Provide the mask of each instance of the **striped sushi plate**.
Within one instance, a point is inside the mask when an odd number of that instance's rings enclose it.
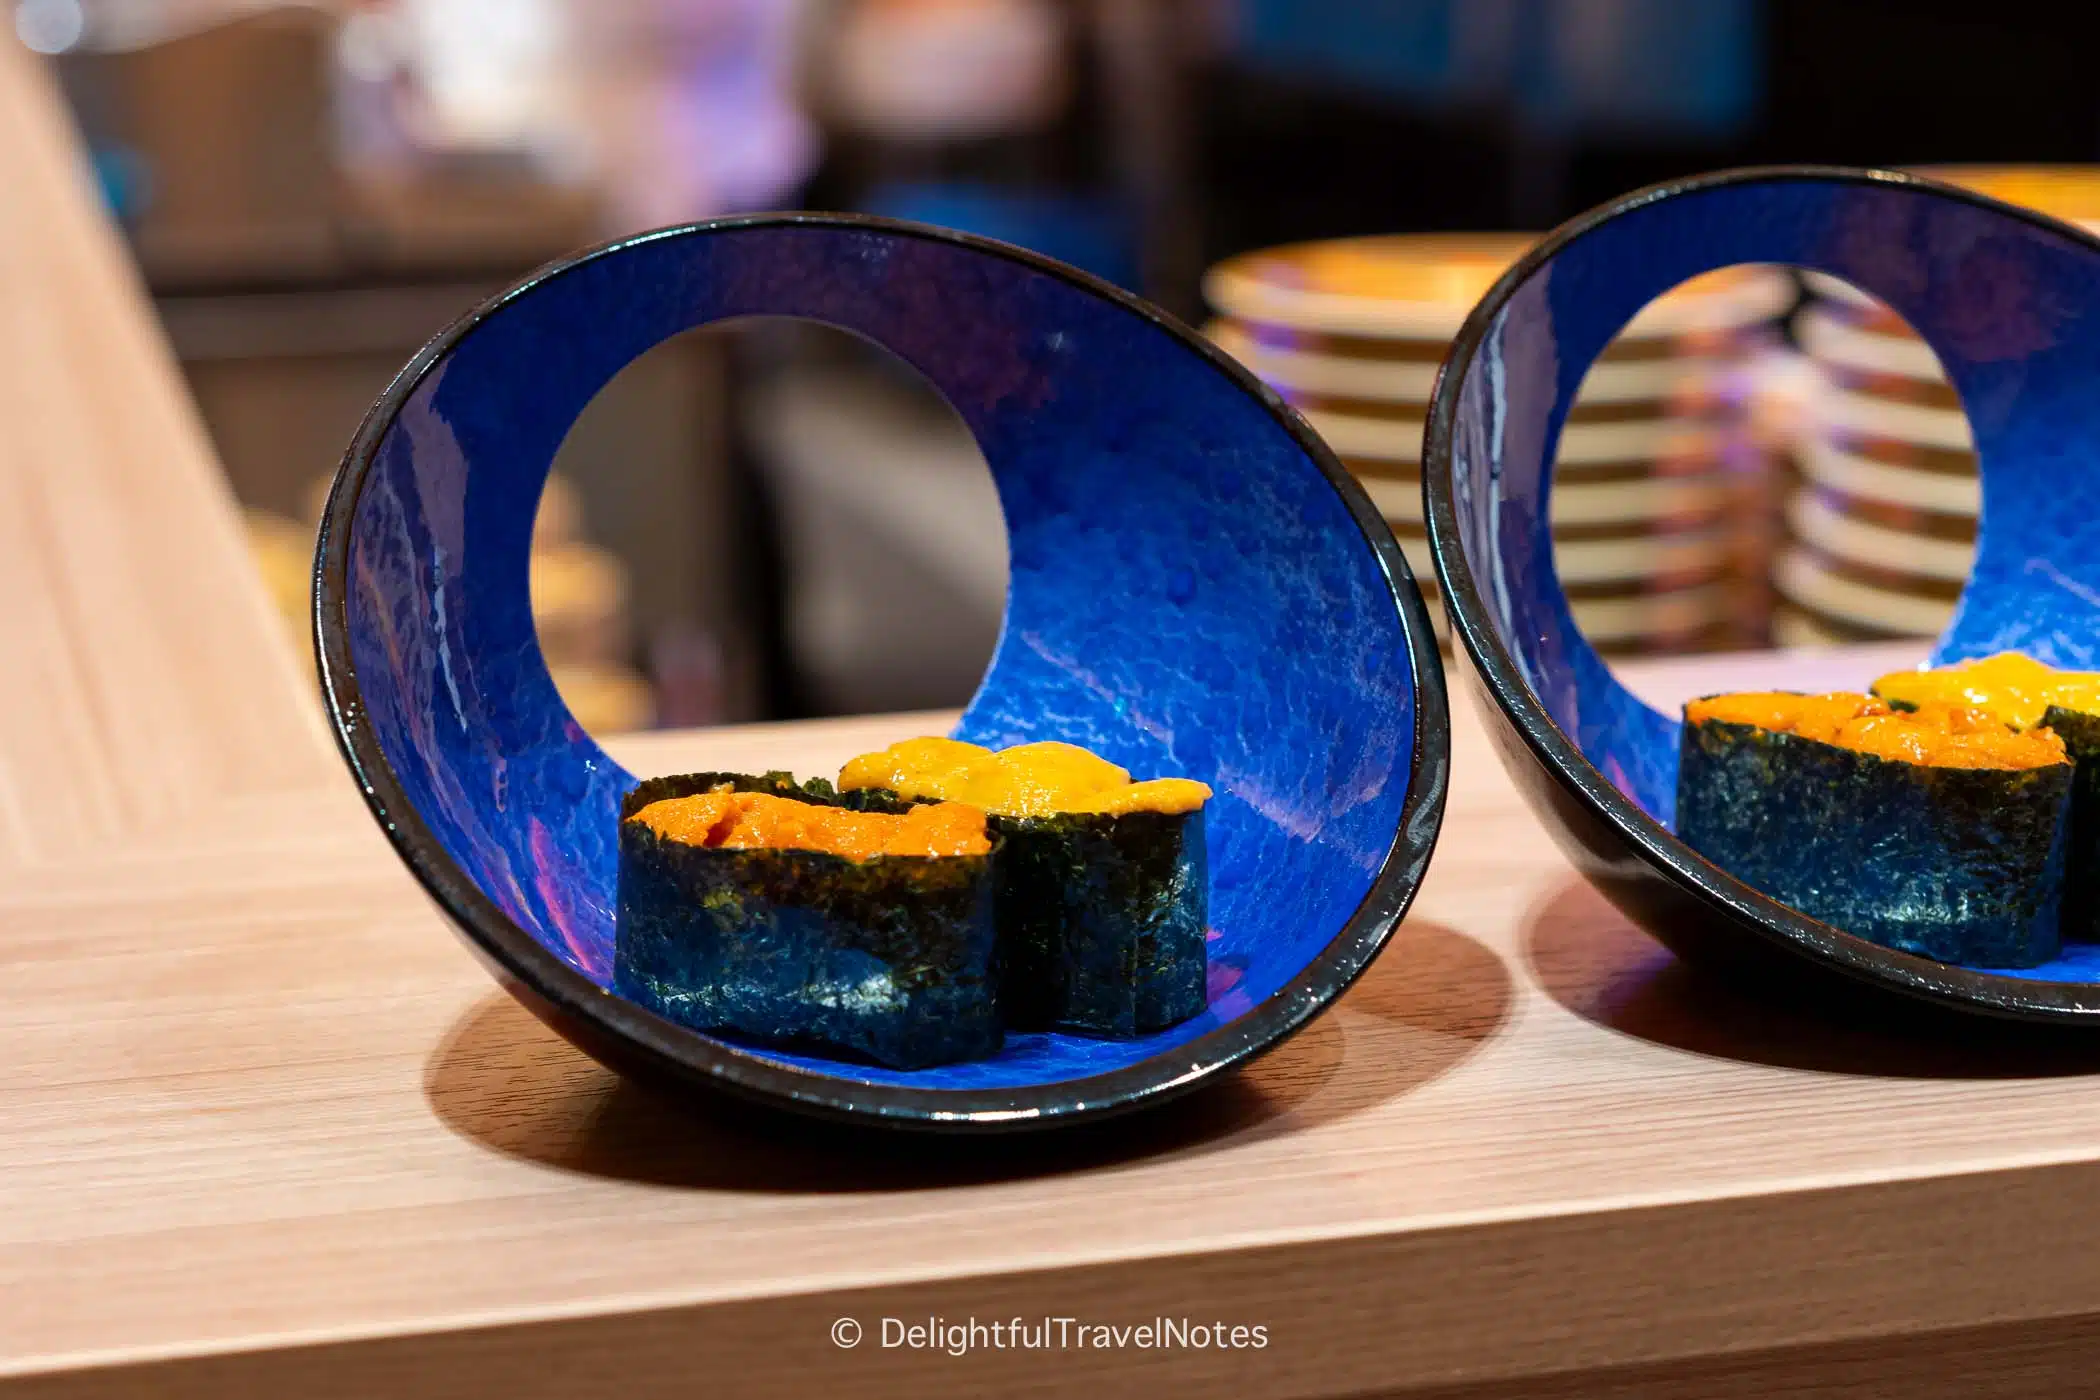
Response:
[[[1789,604],[1783,603],[1774,609],[1771,628],[1773,644],[1784,649],[1811,649],[1887,642],[1905,639],[1912,635],[1857,625]]]
[[[1659,412],[1645,419],[1601,421],[1572,419],[1562,432],[1557,459],[1559,467],[1649,462],[1673,458],[1718,456],[1726,448],[1722,435],[1713,429],[1690,425]],[[1422,419],[1388,419],[1314,408],[1301,410],[1316,432],[1343,458],[1386,463],[1419,464],[1421,457],[1423,423]]]
[[[1785,511],[1793,538],[1832,558],[1935,584],[1960,584],[1967,579],[1975,557],[1975,520],[1887,508],[1813,489],[1795,491]]]
[[[1727,629],[1746,586],[1757,587],[1763,565],[1742,558],[1740,474],[1730,469],[1740,432],[1725,382],[1798,295],[1790,274],[1772,268],[1738,268],[1695,280],[1644,309],[1589,370],[1558,442],[1551,506],[1556,568],[1577,621],[1596,645],[1615,652],[1697,644]],[[1211,271],[1205,290],[1216,316],[1205,333],[1297,408],[1356,476],[1393,529],[1428,597],[1435,599],[1435,581],[1423,525],[1420,462],[1427,407],[1447,345],[1479,297],[1532,240],[1523,235],[1409,235],[1296,245],[1231,258]]]
[[[1973,522],[1980,509],[1981,491],[1972,454],[1938,454],[1886,439],[1862,438],[1840,433],[1810,433],[1803,438],[1794,457],[1803,479],[1840,496],[1929,514],[1967,519],[1973,536]]]
[[[1774,583],[1778,593],[1795,608],[1832,624],[1894,637],[1927,637],[1939,635],[1952,615],[1961,583],[1916,575],[1841,558],[1797,540],[1781,548],[1774,569]]]
[[[1282,246],[1239,255],[1216,265],[1205,278],[1205,298],[1217,311],[1238,321],[1333,336],[1444,343],[1455,335],[1478,299],[1536,239],[1524,234],[1416,234],[1331,240]],[[1721,331],[1770,320],[1793,304],[1792,278],[1778,269],[1740,266],[1699,277],[1645,307],[1623,331],[1621,342]]]
[[[1696,526],[1707,524],[1727,512],[1735,497],[1735,483],[1718,463],[1707,463],[1704,470],[1666,475],[1651,473],[1586,479],[1564,467],[1556,474],[1551,507],[1556,537],[1568,531],[1621,525],[1629,535],[1657,525]],[[1423,521],[1421,479],[1412,472],[1390,470],[1390,464],[1343,459],[1389,523],[1420,527]]]
[[[1300,395],[1414,405],[1426,410],[1446,345],[1444,341],[1388,342],[1380,354],[1364,354],[1362,345],[1341,345],[1286,328],[1221,318],[1204,326],[1206,336],[1295,403]],[[1735,363],[1729,352],[1737,338],[1731,337],[1716,346],[1701,346],[1693,353],[1673,353],[1669,342],[1621,343],[1610,348],[1588,372],[1577,392],[1583,405],[1667,402],[1682,393],[1688,380],[1694,382],[1726,372]],[[1389,353],[1396,346],[1415,352],[1404,355]]]

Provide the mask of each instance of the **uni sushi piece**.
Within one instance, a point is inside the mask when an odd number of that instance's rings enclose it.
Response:
[[[704,773],[645,781],[623,800],[619,833],[615,990],[628,998],[696,1030],[733,1032],[765,1043],[843,1051],[895,1068],[913,1069],[994,1054],[1003,1042],[995,979],[993,842],[981,810],[958,803],[928,804],[892,812],[850,810],[822,782],[798,787],[789,775]]]
[[[1212,791],[1202,783],[1176,777],[1134,783],[1127,771],[1075,745],[1038,742],[997,751],[948,739],[921,737],[854,759],[843,768],[838,785],[846,797],[959,800],[984,809],[999,840],[997,915],[1000,943],[1000,1008],[1009,1028],[1129,1038],[1162,1030],[1201,1012],[1207,1003],[1206,978],[1208,883],[1202,812]]]
[[[1677,832],[1698,853],[1784,904],[1884,946],[1950,963],[2003,968],[2034,967],[2057,956],[2073,768],[2058,737],[2043,730],[2019,734],[1983,711],[1931,702],[1908,714],[1868,695],[1765,692],[1707,697],[1687,704],[1681,740]]]
[[[2100,942],[2100,673],[2056,670],[2020,653],[2009,652],[1946,667],[1893,673],[1876,680],[1872,691],[1900,709],[1928,703],[1960,704],[1984,710],[2017,730],[2049,729],[2061,739],[2075,767],[2062,917],[2063,938],[2078,942]]]

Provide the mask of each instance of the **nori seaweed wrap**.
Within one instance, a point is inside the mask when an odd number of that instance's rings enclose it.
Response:
[[[1891,673],[1874,683],[1873,692],[1901,710],[1937,700],[1983,708],[2017,730],[2045,728],[2057,734],[2075,765],[2061,925],[2064,941],[2100,943],[2100,673],[2059,671],[2018,653],[2002,653],[1985,659],[1928,670]]]
[[[996,861],[1000,1010],[1010,1030],[1053,1030],[1100,1037],[1129,1038],[1154,1033],[1195,1016],[1207,1006],[1208,873],[1202,809],[1210,789],[1181,778],[1132,783],[1127,772],[1073,745],[1033,743],[995,753],[951,740],[921,739],[853,761],[840,776],[846,801],[867,793],[870,800],[950,798],[985,808],[1001,849]]]
[[[1709,697],[1688,706],[1682,733],[1677,808],[1677,834],[1701,855],[1784,904],[1870,941],[1944,962],[1991,968],[2034,967],[2057,956],[2073,768],[2052,736],[2020,735],[1972,711],[1906,717],[1863,695],[1807,696],[1767,695]]]
[[[697,1030],[735,1033],[764,1043],[844,1052],[902,1070],[994,1055],[1004,1040],[996,999],[993,861],[996,837],[980,855],[882,855],[858,859],[817,849],[721,846],[672,839],[635,817],[654,803],[728,790],[834,809],[846,808],[823,782],[798,787],[789,776],[704,773],[645,781],[623,800],[620,823],[615,990],[647,1008]]]
[[[2061,929],[2065,942],[2100,943],[2100,715],[2053,705],[2044,712],[2043,725],[2059,737],[2075,767],[2072,790]]]
[[[1074,813],[1024,819],[993,814],[988,823],[1005,844],[999,863],[996,917],[1001,939],[1000,1000],[1002,1015],[1015,1030],[1051,1029],[1105,1037],[1138,1037],[1181,1023],[1207,1005],[1207,865],[1201,808],[1186,812]]]

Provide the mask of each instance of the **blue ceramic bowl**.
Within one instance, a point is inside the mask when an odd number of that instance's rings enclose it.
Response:
[[[1439,662],[1421,599],[1392,537],[1363,494],[1295,414],[1210,345],[1144,303],[1069,267],[986,240],[875,219],[791,214],[728,220],[632,238],[554,265],[466,316],[412,360],[361,426],[330,495],[317,556],[316,627],[321,680],[343,753],[396,851],[505,985],[567,1037],[614,1067],[835,1116],[948,1128],[1008,1128],[1070,1121],[1169,1097],[1279,1042],[1317,1015],[1376,955],[1418,887],[1441,816],[1450,739]],[[612,994],[617,803],[635,781],[575,723],[550,683],[528,605],[528,552],[536,505],[555,450],[586,403],[626,363],[674,333],[757,314],[804,317],[854,331],[902,357],[940,389],[975,434],[995,476],[1010,534],[1011,583],[1000,646],[957,733],[985,744],[1067,739],[1147,775],[1191,775],[1217,790],[1207,817],[1213,920],[1208,1011],[1172,1030],[1133,1042],[1016,1034],[997,1058],[912,1073],[772,1051],[683,1029]]]
[[[2100,946],[2068,945],[2061,960],[2018,974],[1969,970],[1890,951],[1784,907],[1707,862],[1672,835],[1680,722],[1632,697],[1578,631],[1554,570],[1547,506],[1554,446],[1583,374],[1611,338],[1647,301],[1695,274],[1745,262],[1792,264],[1833,274],[1886,301],[1933,347],[1961,398],[1981,457],[1983,502],[1978,557],[1954,619],[1934,655],[1946,662],[2017,648],[2053,665],[2100,665],[2100,271],[2100,242],[2064,224],[1921,178],[1881,172],[1805,167],[1725,172],[1643,190],[1561,227],[1511,269],[1476,308],[1451,350],[1435,394],[1424,450],[1428,528],[1451,620],[1498,718],[1494,735],[1505,764],[1582,871],[1629,915],[1677,952],[1810,983],[1875,985],[1942,1005],[2019,1017],[2074,1020],[2100,1013]]]

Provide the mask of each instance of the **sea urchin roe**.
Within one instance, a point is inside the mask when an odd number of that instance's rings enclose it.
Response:
[[[990,850],[983,810],[959,802],[941,802],[916,807],[900,815],[858,812],[721,787],[709,792],[651,803],[628,820],[642,823],[666,839],[690,845],[740,849],[794,849],[825,852],[860,861],[886,855],[932,857],[983,855]]]
[[[2005,723],[2022,730],[2039,725],[2051,706],[2082,713],[2100,714],[2100,673],[2059,671],[2019,653],[2005,652],[1987,658],[1938,669],[1898,672],[1879,678],[1873,688],[1876,694],[1896,704],[1914,706],[1930,702],[1964,705],[1984,709]]]
[[[967,803],[990,812],[1021,818],[1073,813],[1122,814],[1134,812],[1183,813],[1198,810],[1211,795],[1209,786],[1189,779],[1165,778],[1132,783],[1129,772],[1075,745],[1053,742],[1028,743],[998,751],[951,739],[922,738],[903,741],[887,749],[855,758],[842,769],[838,786],[844,791],[881,787],[910,798],[930,798]]]
[[[1719,721],[1781,732],[1892,760],[1943,768],[2024,769],[2068,762],[2063,742],[2047,728],[2017,733],[1987,709],[1928,701],[1914,711],[1895,711],[1881,698],[1853,693],[1805,695],[1782,692],[1757,692],[1707,697],[1687,704],[1686,723]]]

